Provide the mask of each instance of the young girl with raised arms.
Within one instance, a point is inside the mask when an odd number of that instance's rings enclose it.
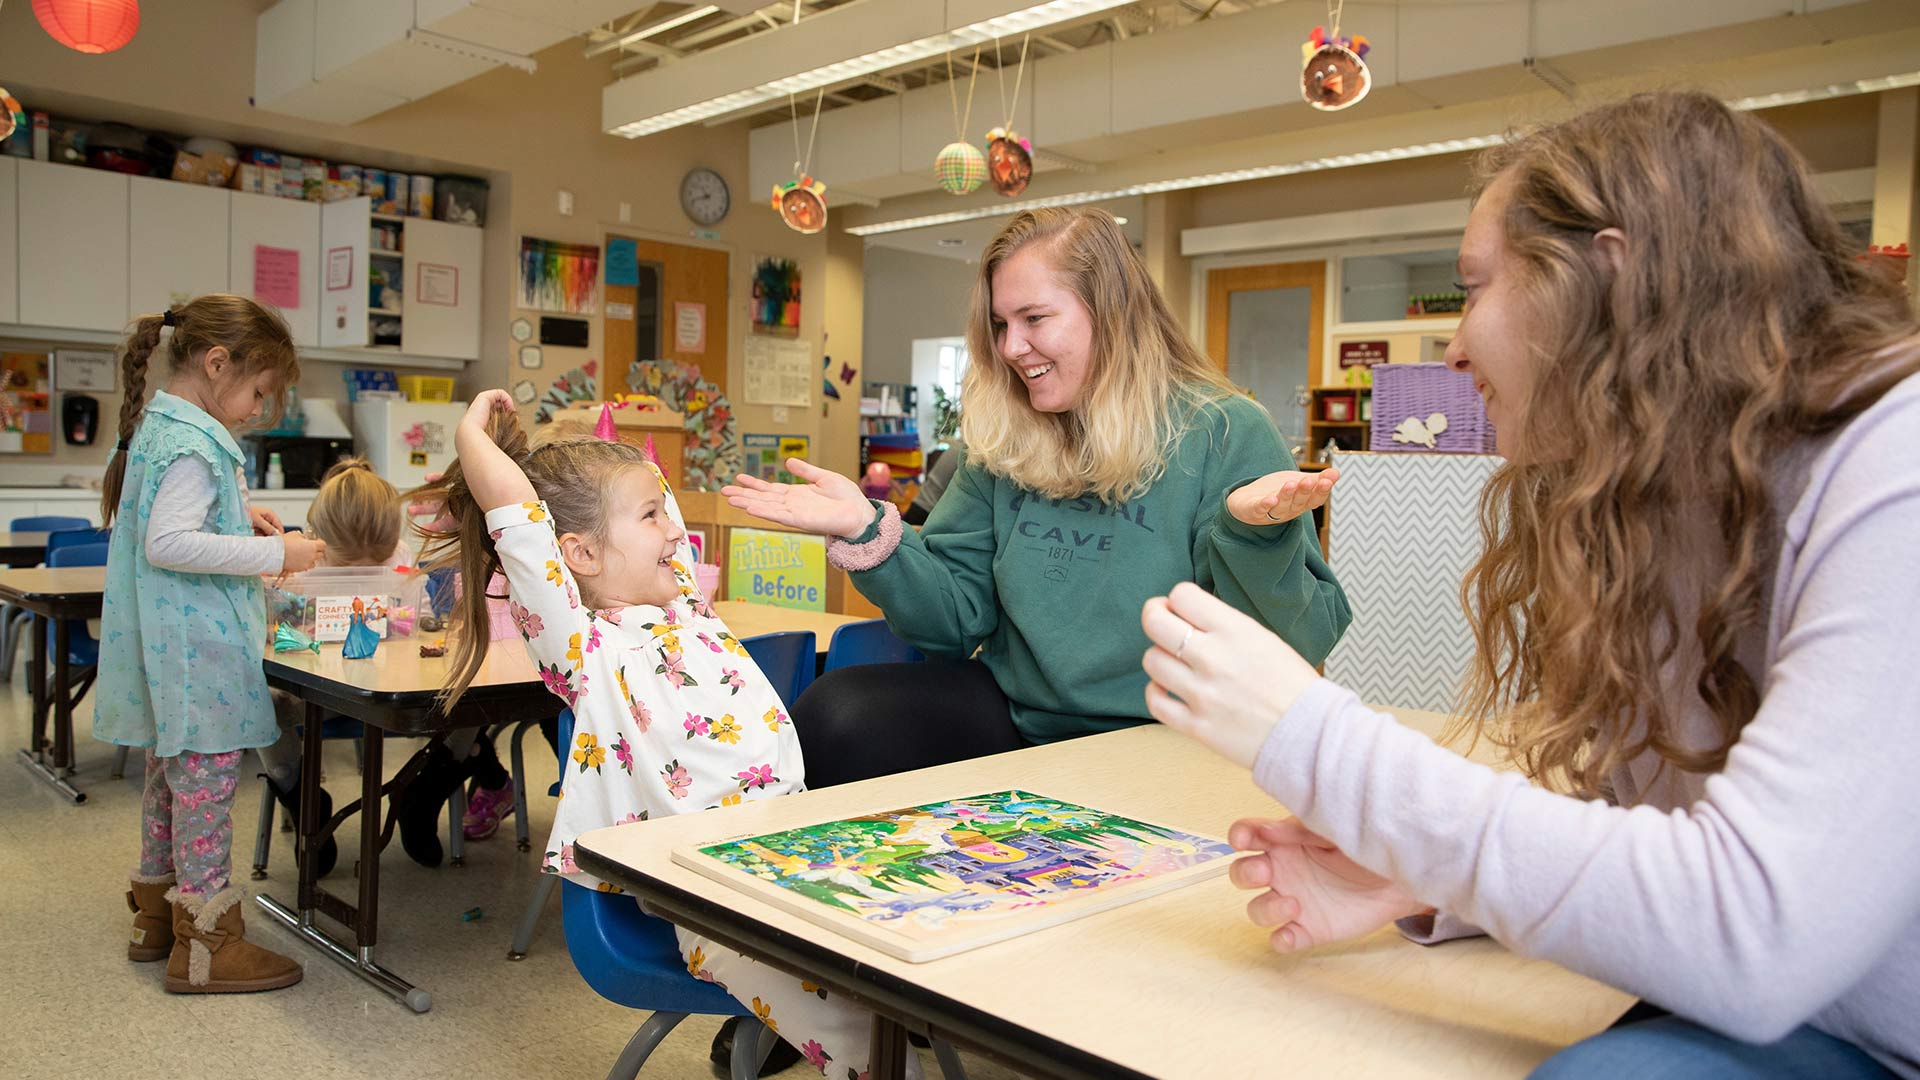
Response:
[[[530,451],[507,393],[495,389],[477,397],[455,433],[458,466],[421,494],[446,511],[428,530],[423,564],[458,566],[464,581],[487,581],[498,568],[509,583],[512,615],[548,687],[574,710],[574,738],[561,752],[565,788],[542,869],[592,887],[611,888],[578,870],[572,840],[591,828],[772,797],[804,789],[800,746],[779,696],[694,585],[688,568],[694,560],[677,505],[660,471],[636,447],[594,439],[555,441]],[[690,974],[723,985],[822,1071],[866,1070],[871,1015],[845,1001],[681,929],[678,934]],[[489,647],[486,633],[458,634],[447,706],[465,692]],[[487,626],[485,589],[467,589],[460,616],[466,626]]]
[[[244,297],[212,293],[177,309],[139,319],[121,357],[126,386],[117,451],[106,471],[101,514],[111,526],[93,732],[97,739],[147,750],[139,862],[127,900],[135,915],[128,951],[132,961],[166,961],[165,990],[180,993],[254,992],[292,985],[303,977],[298,963],[245,940],[240,888],[230,884],[231,810],[246,751],[273,743],[278,732],[262,666],[266,637],[262,574],[308,570],[325,555],[325,543],[284,531],[273,511],[249,507],[234,430],[254,422],[299,376],[298,360],[288,329],[280,316]],[[169,381],[145,403],[149,360],[163,348]]]

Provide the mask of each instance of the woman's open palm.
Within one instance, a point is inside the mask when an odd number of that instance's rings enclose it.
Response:
[[[873,519],[873,506],[853,481],[830,470],[821,469],[795,457],[787,460],[787,469],[805,482],[800,484],[777,484],[743,474],[721,490],[731,506],[761,518],[800,531],[852,538],[864,532]]]
[[[1298,819],[1244,819],[1233,824],[1228,838],[1235,849],[1259,852],[1235,861],[1229,875],[1239,888],[1265,890],[1248,902],[1248,918],[1258,926],[1272,928],[1270,943],[1277,952],[1290,952],[1363,936],[1400,918],[1426,911],[1427,907],[1389,879],[1355,863],[1334,844],[1305,827]]]

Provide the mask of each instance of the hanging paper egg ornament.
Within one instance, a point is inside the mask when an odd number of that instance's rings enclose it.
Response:
[[[1323,111],[1337,111],[1358,103],[1370,91],[1371,75],[1364,59],[1371,47],[1365,36],[1329,36],[1323,27],[1316,27],[1303,45],[1302,94],[1308,105]]]
[[[771,204],[790,228],[803,234],[819,233],[825,226],[828,212],[824,197],[826,189],[823,183],[803,174],[798,180],[774,186]]]
[[[938,185],[950,194],[965,195],[977,191],[987,179],[988,165],[985,155],[971,143],[957,141],[947,145],[938,154],[935,165]]]
[[[987,134],[987,153],[988,179],[999,194],[1008,197],[1016,196],[1025,190],[1032,177],[1031,142],[1011,129],[995,128]]]
[[[84,54],[101,54],[115,51],[130,42],[139,28],[140,14],[137,0],[33,0],[32,7],[35,18],[47,33],[61,44]]]
[[[27,118],[21,103],[0,86],[0,142],[7,140],[15,130],[25,130],[27,125]]]

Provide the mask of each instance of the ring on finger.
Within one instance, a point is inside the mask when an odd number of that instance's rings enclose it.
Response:
[[[1194,633],[1194,627],[1189,625],[1180,643],[1175,652],[1176,659],[1180,659],[1184,653],[1184,649],[1188,646]]]

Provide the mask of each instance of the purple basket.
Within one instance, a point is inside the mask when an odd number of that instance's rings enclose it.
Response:
[[[1406,452],[1495,453],[1495,432],[1486,415],[1484,403],[1469,374],[1451,371],[1444,363],[1388,364],[1376,364],[1372,369],[1374,386],[1370,450],[1377,452]],[[1445,431],[1435,434],[1428,430],[1428,420],[1437,413],[1446,417]]]

